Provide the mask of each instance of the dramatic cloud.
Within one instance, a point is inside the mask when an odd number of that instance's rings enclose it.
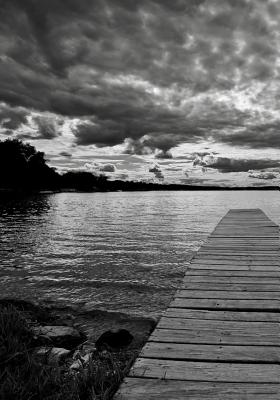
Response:
[[[102,166],[100,166],[99,170],[103,172],[115,172],[115,166],[112,164],[106,164]]]
[[[27,123],[27,118],[28,114],[27,110],[24,109],[20,107],[14,108],[13,108],[2,103],[1,105],[0,103],[0,124],[3,129],[9,132],[13,130],[17,129],[23,124]]]
[[[172,158],[172,154],[169,149],[180,142],[180,139],[171,135],[166,134],[162,134],[151,137],[150,135],[146,135],[137,140],[129,138],[125,140],[125,147],[124,154],[131,154],[146,155],[155,154],[155,158],[162,159],[168,159]]]
[[[149,168],[149,172],[153,173],[157,179],[162,180],[164,180],[164,176],[161,169],[160,169],[159,165],[156,164],[154,165],[153,166]]]
[[[65,151],[63,151],[58,154],[63,157],[70,158],[72,157],[72,154]]]
[[[271,180],[279,177],[279,173],[278,175],[272,172],[263,172],[249,171],[249,175],[248,176],[252,178],[258,179]]]
[[[115,175],[115,179],[121,180],[126,181],[124,180],[129,180],[129,175],[125,173],[120,173]]]
[[[93,148],[108,154],[108,148],[118,149],[119,154],[136,154],[147,158],[168,159],[179,156],[178,149],[182,146],[220,147],[219,151],[227,158],[223,151],[235,148],[249,150],[252,161],[258,149],[280,149],[280,95],[280,50],[279,46],[280,24],[280,2],[273,0],[172,0],[145,0],[141,1],[113,0],[0,0],[0,55],[0,134],[38,141],[43,150],[49,150],[53,142],[59,156],[63,148],[63,140],[69,146],[64,149],[71,152],[72,146],[82,153]],[[242,172],[255,167],[248,164],[230,166],[228,161],[220,160],[204,167],[223,172]]]
[[[270,148],[275,148],[280,149],[280,119],[276,119],[275,121],[268,123],[261,123],[257,125],[250,125],[238,132],[231,132],[224,134],[222,133],[214,134],[212,138],[216,141],[225,143],[236,146],[245,146],[253,149]]]
[[[83,167],[84,168],[89,171],[95,173],[99,174],[99,172],[104,172],[109,173],[117,171],[115,165],[110,163],[106,164],[104,164],[96,162],[91,162],[93,163],[85,163]]]
[[[52,139],[58,136],[59,136],[59,132],[57,131],[57,127],[56,123],[53,119],[37,116],[39,117],[33,117],[34,122],[37,126],[38,132],[37,139]]]
[[[163,150],[159,150],[155,155],[155,158],[160,159],[172,159],[173,157],[171,152],[167,150],[168,151]]]
[[[208,168],[216,169],[223,173],[238,172],[246,172],[250,170],[261,170],[267,168],[271,168],[275,167],[280,166],[280,161],[276,160],[262,159],[233,159],[224,157],[220,157],[209,155],[205,155],[207,156],[197,157],[193,164],[201,167]]]

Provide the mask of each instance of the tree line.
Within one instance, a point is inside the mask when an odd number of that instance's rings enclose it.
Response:
[[[24,192],[34,191],[51,190],[56,191],[70,189],[80,191],[136,191],[159,190],[227,190],[267,190],[272,189],[279,190],[279,188],[274,186],[254,187],[231,187],[207,186],[200,186],[181,184],[169,184],[114,180],[110,181],[105,175],[101,175],[97,176],[89,172],[77,171],[70,171],[60,175],[56,170],[48,165],[43,152],[37,151],[35,147],[20,140],[16,139],[7,139],[0,142],[0,189]]]
[[[44,153],[36,150],[34,146],[23,142],[17,139],[8,139],[0,142],[0,188],[13,190],[24,191],[59,190],[66,188],[80,190],[100,190],[106,187],[107,180],[106,176],[96,176],[89,172],[71,171],[60,175],[55,169],[47,165]]]

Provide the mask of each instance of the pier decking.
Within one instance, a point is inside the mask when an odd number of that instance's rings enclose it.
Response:
[[[186,272],[182,287],[177,293],[155,329],[116,396],[118,400],[280,400],[280,276],[279,253],[279,228],[260,209],[232,209],[222,219],[192,260]]]

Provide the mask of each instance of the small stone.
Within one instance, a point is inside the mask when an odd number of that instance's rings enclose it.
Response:
[[[36,349],[34,353],[37,358],[44,360],[48,363],[52,364],[53,363],[59,363],[63,361],[70,353],[70,350],[64,349],[65,348],[49,347],[41,347]]]
[[[82,368],[83,366],[82,362],[79,358],[79,360],[77,360],[72,364],[71,365],[69,368],[72,370],[78,370]]]
[[[65,326],[41,326],[33,328],[34,335],[40,338],[45,338],[45,340],[51,340],[53,344],[54,344],[58,347],[66,347],[67,349],[71,349],[79,344],[83,341],[83,338],[79,331],[71,327]]]
[[[91,360],[91,354],[89,353],[87,354],[81,358],[84,364],[88,364]]]

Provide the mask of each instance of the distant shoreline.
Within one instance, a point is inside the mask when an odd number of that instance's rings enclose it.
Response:
[[[63,188],[59,189],[31,190],[26,190],[7,188],[0,188],[0,194],[45,194],[68,193],[95,193],[118,192],[133,192],[156,191],[279,191],[280,187],[276,186],[247,187],[230,187],[208,186],[197,186],[175,185],[174,184],[168,185],[147,184],[143,187],[134,187],[122,189],[109,188],[105,189],[87,189],[83,190],[81,189]]]

